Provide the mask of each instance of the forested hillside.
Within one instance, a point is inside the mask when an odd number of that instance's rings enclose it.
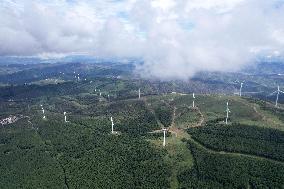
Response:
[[[90,77],[86,76],[86,80],[61,77],[60,83],[53,80],[42,82],[42,77],[34,78],[33,82],[25,84],[20,83],[0,87],[0,188],[104,188],[142,188],[173,188],[284,188],[284,182],[284,132],[284,111],[282,103],[277,108],[269,100],[253,98],[248,96],[241,97],[234,95],[197,93],[193,99],[192,93],[186,93],[191,89],[175,83],[111,77]],[[227,124],[225,124],[227,101],[230,110]],[[20,75],[18,79],[22,77],[28,80],[30,76]],[[173,92],[173,89],[180,89],[180,92]],[[30,74],[30,70],[21,70]],[[55,72],[50,67],[50,74]],[[165,131],[165,146],[163,146],[164,136]],[[139,99],[139,88],[142,93]],[[111,116],[114,124],[112,129]],[[194,99],[196,106],[192,107]]]

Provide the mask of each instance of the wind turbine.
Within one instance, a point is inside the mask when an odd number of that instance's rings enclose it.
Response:
[[[112,126],[112,130],[111,133],[114,134],[114,124],[112,116],[110,119],[111,121]]]
[[[139,95],[139,100],[141,97],[141,92],[140,87],[138,91]]]
[[[284,93],[282,90],[281,92],[279,85],[277,91],[275,91],[269,95],[272,95],[276,93],[277,95],[276,96],[275,107],[278,107],[278,103],[279,95],[280,93]]]
[[[243,90],[244,81],[240,82],[241,81],[236,80],[235,83],[240,84],[239,92],[238,93],[236,92],[233,94],[237,95],[241,96],[240,97],[244,95],[242,94],[256,94],[265,92],[263,91],[247,91],[243,92],[242,88]]]
[[[195,105],[195,94],[193,92],[193,99],[192,106],[194,109]]]
[[[242,91],[243,83],[241,81],[241,84],[239,92],[240,98],[242,95]]]
[[[64,112],[64,119],[65,123],[69,122],[67,120],[66,112]]]
[[[227,126],[228,123],[228,120],[230,111],[229,106],[229,102],[227,102],[226,115],[226,122],[225,120]]]
[[[45,112],[45,111],[42,104],[39,106],[41,106],[43,115],[43,119],[46,119]]]
[[[166,142],[166,135],[167,129],[165,128],[162,129],[164,136],[163,141],[163,145],[165,148]]]

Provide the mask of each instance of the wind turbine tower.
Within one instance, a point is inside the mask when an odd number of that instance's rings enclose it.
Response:
[[[241,98],[242,95],[242,91],[243,83],[241,83],[239,94]]]
[[[193,99],[192,106],[194,109],[195,105],[195,94],[193,92]]]
[[[64,119],[65,123],[68,122],[67,119],[66,112],[64,112]]]
[[[226,115],[226,122],[225,120],[227,126],[228,123],[228,120],[230,111],[229,107],[229,103],[227,102]]]
[[[110,119],[111,119],[112,129],[111,133],[114,134],[114,124],[112,116]]]
[[[41,107],[43,115],[43,119],[46,119],[44,107],[43,109],[43,105],[41,105]]]
[[[276,96],[275,107],[278,107],[279,94],[282,93],[284,93],[282,90],[281,92],[279,85],[277,91],[275,91],[272,93],[271,94],[271,95],[275,93],[278,94]]]
[[[139,95],[139,100],[141,97],[141,92],[140,87],[138,91]]]
[[[163,145],[165,148],[166,144],[166,135],[167,129],[165,128],[162,129],[164,137],[163,138]]]

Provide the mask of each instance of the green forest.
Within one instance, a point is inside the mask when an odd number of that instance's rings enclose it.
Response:
[[[249,97],[241,97],[232,95],[206,94],[196,94],[195,107],[191,107],[193,99],[189,86],[185,86],[180,83],[161,82],[138,79],[129,79],[126,73],[120,70],[115,70],[97,65],[85,73],[86,80],[77,81],[73,79],[73,71],[74,65],[70,65],[71,71],[65,70],[66,76],[59,75],[60,65],[47,68],[41,65],[42,76],[34,74],[40,69],[33,67],[8,76],[2,75],[6,82],[14,75],[18,76],[11,80],[12,84],[0,87],[0,120],[13,116],[17,118],[12,123],[0,125],[0,189],[24,188],[31,189],[46,188],[71,189],[79,188],[156,189],[164,189],[237,188],[271,188],[280,189],[284,187],[284,108],[281,104],[277,109],[269,100]],[[226,101],[230,106],[229,123],[225,125],[226,107]],[[60,83],[53,83],[44,79],[50,77],[61,79]],[[111,133],[111,121],[109,117],[113,117],[115,133]],[[163,146],[163,128],[166,129],[165,146]],[[141,98],[138,98],[138,88],[142,89]],[[24,84],[20,81],[22,77],[30,84]],[[118,78],[113,76],[124,73],[124,77]],[[66,112],[67,122],[65,122],[63,112]],[[176,89],[181,92],[171,92]]]

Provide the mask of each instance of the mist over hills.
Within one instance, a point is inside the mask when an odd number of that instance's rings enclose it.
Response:
[[[34,84],[34,82],[48,80],[70,81],[74,82],[79,74],[81,80],[90,80],[98,78],[108,78],[117,79],[136,80],[147,83],[156,87],[157,89],[151,92],[157,94],[162,92],[169,93],[175,91],[175,92],[188,93],[194,91],[198,93],[214,93],[237,94],[242,81],[244,84],[244,92],[247,92],[247,95],[266,99],[273,98],[266,96],[276,89],[278,85],[282,86],[284,83],[283,75],[280,73],[284,73],[284,64],[281,62],[262,62],[238,72],[202,72],[195,74],[195,76],[187,80],[161,80],[157,78],[150,78],[142,76],[137,70],[137,65],[141,65],[141,61],[132,59],[128,60],[105,60],[95,59],[91,57],[80,57],[75,56],[75,60],[71,57],[60,59],[60,62],[53,62],[53,60],[43,60],[43,62],[37,62],[42,60],[41,59],[31,58],[9,58],[10,62],[3,65],[0,74],[0,80],[2,85],[13,85]],[[17,64],[13,63],[18,60]]]
[[[284,189],[284,0],[92,0],[0,0],[0,189],[37,189],[42,188],[65,189],[204,189]]]

